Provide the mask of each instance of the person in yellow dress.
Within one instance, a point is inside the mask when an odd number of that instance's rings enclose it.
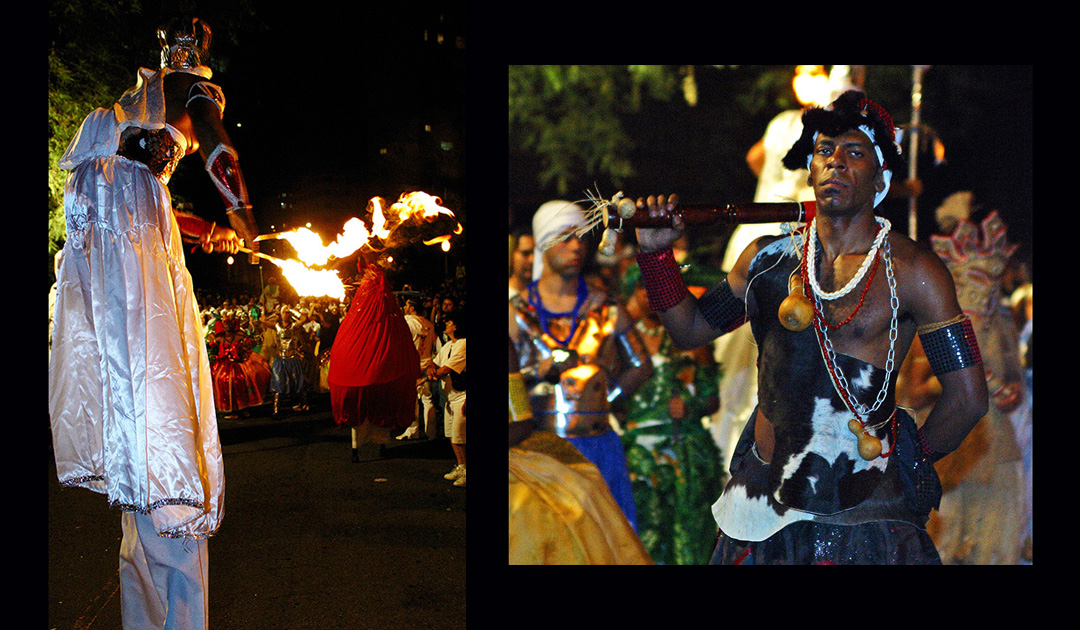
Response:
[[[599,470],[567,441],[551,432],[535,429],[523,380],[517,371],[511,342],[509,386],[509,565],[570,564],[653,564],[622,511],[612,496]]]

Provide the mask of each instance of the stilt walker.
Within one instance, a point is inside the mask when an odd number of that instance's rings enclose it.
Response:
[[[159,32],[162,48],[161,69],[139,69],[136,83],[111,108],[97,108],[83,122],[59,164],[70,172],[65,187],[66,240],[58,273],[50,372],[50,415],[57,472],[62,486],[86,488],[105,495],[123,514],[119,573],[123,628],[207,628],[208,538],[218,530],[224,515],[224,481],[210,367],[191,277],[186,268],[182,236],[200,240],[205,251],[239,252],[240,236],[252,242],[257,233],[235,150],[221,122],[225,99],[206,64],[211,32],[203,21],[189,16],[175,20]],[[209,174],[223,196],[233,230],[172,209],[167,185],[180,158],[198,149]]]

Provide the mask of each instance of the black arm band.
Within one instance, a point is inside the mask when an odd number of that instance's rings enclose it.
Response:
[[[963,315],[948,321],[920,328],[918,332],[926,356],[933,372],[937,376],[982,363],[981,355],[969,316]]]
[[[698,306],[702,316],[713,328],[721,330],[725,333],[729,332],[737,328],[747,321],[744,303],[735,296],[730,287],[728,280],[725,278],[706,292],[698,301]]]

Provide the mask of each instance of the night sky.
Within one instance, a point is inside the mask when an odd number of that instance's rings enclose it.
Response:
[[[465,223],[465,15],[463,2],[349,3],[314,0],[301,3],[254,3],[254,13],[248,15],[232,3],[199,3],[196,13],[214,28],[211,65],[227,99],[224,122],[238,153],[261,233],[291,229],[308,224],[329,243],[352,216],[362,216],[370,197],[379,196],[393,203],[402,192],[421,190],[437,196]],[[194,204],[194,212],[212,220],[225,220],[220,198],[203,171],[202,161],[193,157],[182,161],[169,188]],[[433,247],[416,246],[403,253],[409,260],[414,283],[435,284],[465,256],[462,237],[447,255]],[[197,285],[209,286],[228,273],[221,257],[199,254],[188,256],[188,264]],[[291,247],[280,241],[263,243],[264,249],[281,257],[292,257]],[[156,56],[156,43],[151,34],[140,38]]]
[[[923,83],[922,123],[934,129],[945,146],[946,162],[938,166],[920,159],[919,175],[925,189],[918,201],[920,241],[925,241],[935,229],[934,211],[949,194],[966,189],[976,193],[976,221],[995,208],[1009,225],[1009,239],[1023,245],[1017,256],[1031,264],[1033,249],[1033,68],[1029,66],[962,66],[936,65],[926,72]],[[682,201],[723,203],[752,200],[758,182],[744,160],[747,152],[780,109],[762,111],[758,120],[731,115],[741,110],[733,104],[748,95],[760,71],[749,65],[715,71],[705,66],[697,75],[699,100],[696,107],[688,107],[679,96],[669,103],[645,100],[641,111],[626,115],[623,122],[635,145],[632,158],[636,174],[621,185],[630,196],[678,192]],[[524,225],[542,202],[558,197],[535,184],[539,163],[532,155],[511,150],[510,205],[516,225]],[[910,122],[910,66],[867,66],[867,96],[886,105],[900,127]],[[890,199],[880,209],[901,233],[907,233],[907,201]],[[568,196],[579,200],[594,184],[593,177],[584,177],[571,184]],[[618,190],[601,179],[601,189],[609,194]]]

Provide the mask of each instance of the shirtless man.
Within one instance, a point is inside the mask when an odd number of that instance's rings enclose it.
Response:
[[[685,227],[675,214],[670,228],[637,230],[639,258],[650,300],[676,345],[696,348],[750,320],[759,348],[759,404],[733,454],[730,482],[713,509],[721,530],[713,563],[940,563],[924,527],[930,509],[936,507],[941,489],[931,463],[955,448],[987,410],[987,393],[981,360],[969,321],[963,316],[949,271],[934,253],[890,229],[887,221],[873,215],[900,161],[889,114],[858,92],[847,92],[827,109],[810,108],[804,116],[804,134],[784,159],[787,168],[808,167],[817,202],[816,220],[795,234],[758,238],[743,253],[727,278],[697,300],[682,287],[669,248]],[[942,396],[919,430],[909,414],[894,405],[896,373],[916,334],[935,351],[931,361],[943,387]],[[788,296],[790,277],[802,277],[813,314],[812,325],[793,331],[778,319],[779,304]],[[652,213],[673,211],[678,201],[674,196],[641,198],[637,204]],[[880,453],[863,453],[860,442],[876,443]]]
[[[534,257],[531,283],[509,302],[509,336],[517,351],[519,370],[523,376],[538,428],[562,436],[598,467],[631,526],[636,527],[636,508],[622,443],[610,422],[610,414],[625,407],[626,399],[648,379],[654,367],[624,307],[604,292],[590,288],[583,272],[588,252],[586,244],[572,230],[582,219],[581,208],[564,201],[551,201],[541,206],[533,217],[533,236],[538,245],[547,244]]]

